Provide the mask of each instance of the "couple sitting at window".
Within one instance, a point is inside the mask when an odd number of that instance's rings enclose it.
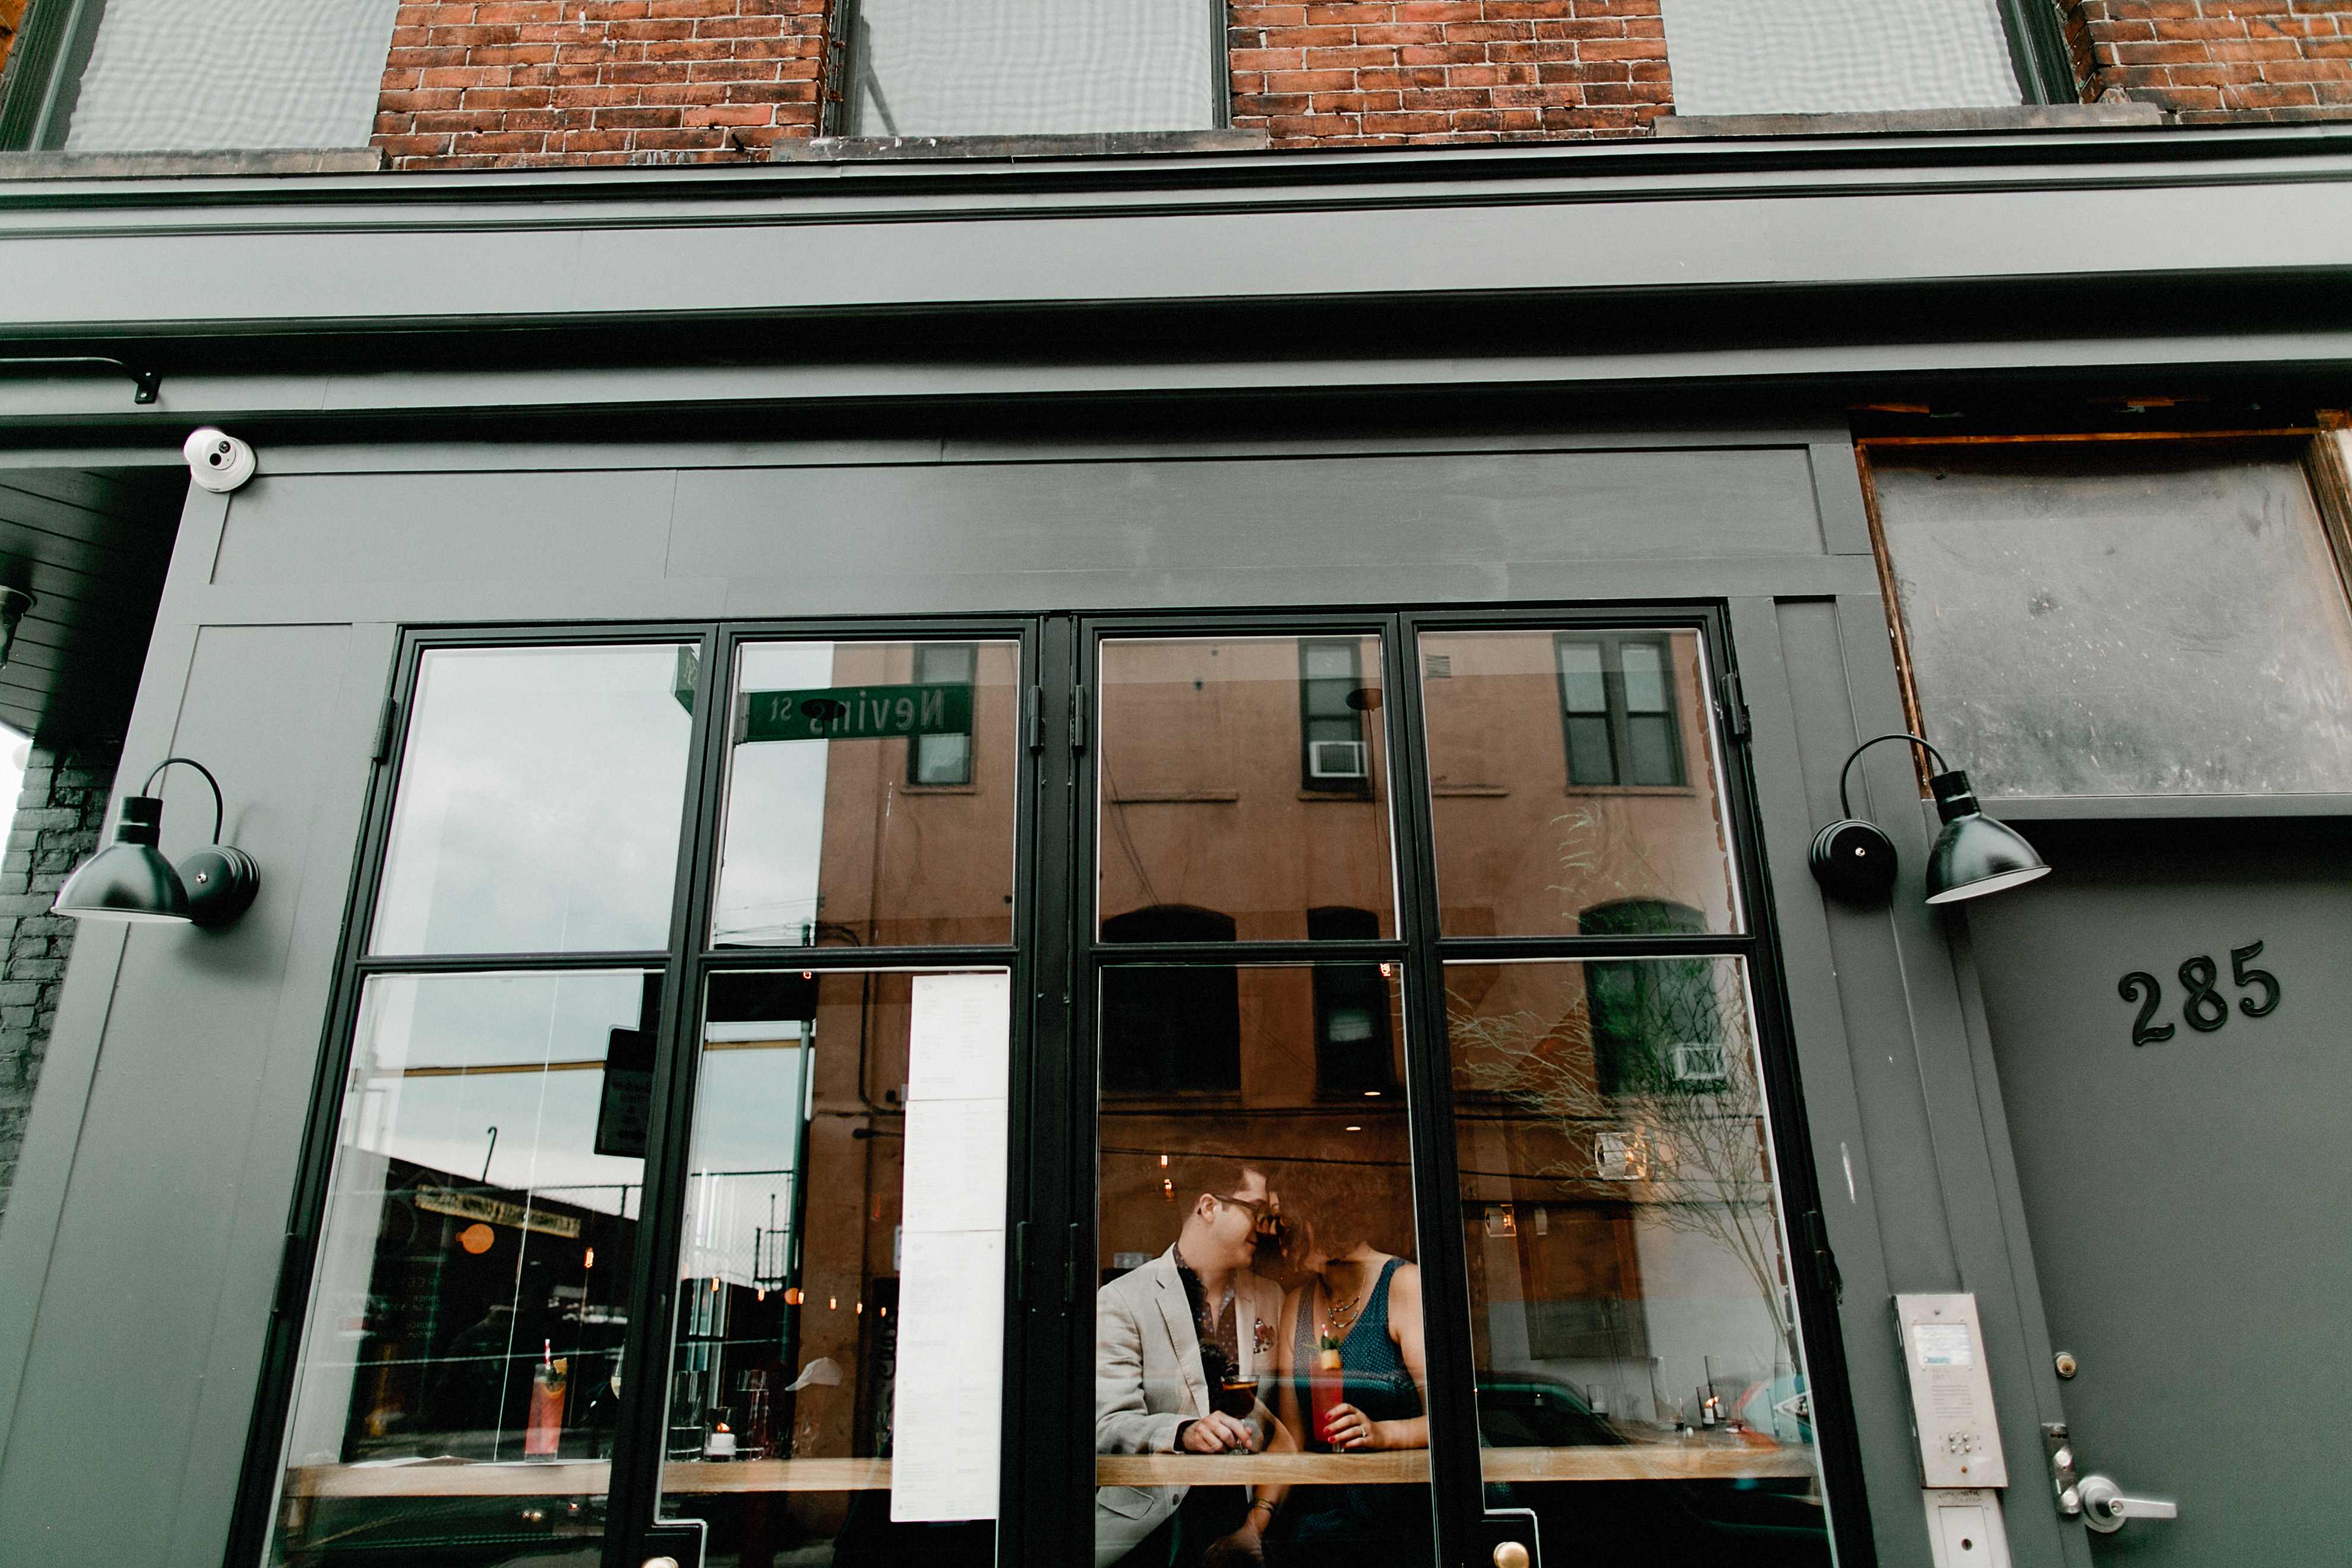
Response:
[[[1213,1568],[1270,1560],[1278,1568],[1360,1568],[1429,1561],[1430,1523],[1425,1487],[1348,1480],[1346,1456],[1426,1447],[1421,1286],[1417,1266],[1382,1248],[1386,1229],[1411,1236],[1410,1210],[1378,1200],[1384,1184],[1355,1163],[1317,1167],[1286,1214],[1259,1166],[1209,1160],[1179,1173],[1178,1195],[1192,1194],[1177,1240],[1165,1253],[1103,1287],[1097,1302],[1097,1451],[1104,1454],[1229,1456],[1241,1472],[1231,1485],[1110,1486],[1097,1490],[1095,1533],[1097,1568]],[[1296,1487],[1248,1477],[1246,1455],[1267,1453],[1334,1455],[1331,1483]],[[1299,1271],[1290,1290],[1255,1271],[1261,1247],[1287,1240],[1277,1256]]]

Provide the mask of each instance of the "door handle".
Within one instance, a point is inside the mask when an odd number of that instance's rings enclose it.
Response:
[[[2128,1520],[2138,1519],[2154,1521],[2178,1519],[2179,1506],[2170,1500],[2128,1498],[2113,1479],[2102,1475],[2092,1475],[2080,1481],[2079,1493],[2084,1522],[2091,1529],[2105,1534],[2120,1531]]]

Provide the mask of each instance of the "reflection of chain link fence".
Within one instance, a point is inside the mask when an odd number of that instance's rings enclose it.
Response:
[[[1464,1089],[1499,1097],[1528,1118],[1514,1141],[1530,1151],[1519,1171],[1580,1185],[1601,1184],[1667,1228],[1708,1238],[1736,1258],[1756,1287],[1795,1365],[1799,1359],[1789,1300],[1781,1289],[1781,1247],[1744,975],[1736,961],[1714,958],[1664,958],[1587,963],[1585,998],[1554,1019],[1528,1010],[1488,1015],[1459,995],[1449,996],[1449,1030]]]

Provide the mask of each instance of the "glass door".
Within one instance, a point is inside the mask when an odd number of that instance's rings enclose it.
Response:
[[[1748,897],[1704,619],[1476,623],[1452,616],[1090,624],[1082,641],[1092,734],[1077,895],[1094,1214],[1092,1557],[1098,1568],[1263,1563],[1352,1567],[1712,1553],[1748,1563],[1827,1563],[1830,1534],[1772,1133]]]

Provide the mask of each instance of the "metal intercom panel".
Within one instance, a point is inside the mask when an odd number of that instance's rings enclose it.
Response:
[[[2008,1480],[1973,1294],[1897,1294],[1895,1304],[1914,1410],[1914,1424],[1925,1488],[2006,1488]]]

